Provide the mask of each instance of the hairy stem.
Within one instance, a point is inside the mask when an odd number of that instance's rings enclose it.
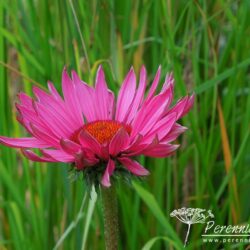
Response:
[[[114,183],[110,188],[101,187],[102,202],[103,210],[104,222],[105,238],[106,250],[117,250],[118,248],[119,229],[118,226],[118,215],[117,200],[116,189]]]

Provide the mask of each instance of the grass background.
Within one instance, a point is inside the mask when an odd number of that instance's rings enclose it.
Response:
[[[17,124],[15,108],[16,94],[21,90],[31,94],[32,85],[46,86],[47,80],[52,80],[59,90],[62,69],[64,65],[77,71],[84,80],[92,84],[97,67],[102,62],[109,86],[116,93],[128,69],[133,65],[137,73],[142,63],[147,67],[149,85],[160,63],[164,72],[173,71],[176,80],[175,97],[179,98],[189,92],[196,92],[195,105],[192,112],[181,122],[190,129],[178,140],[182,146],[174,157],[167,159],[149,159],[141,158],[141,162],[151,171],[151,175],[144,181],[129,187],[121,183],[118,188],[121,232],[121,249],[180,249],[187,229],[185,225],[170,217],[170,212],[183,206],[211,209],[215,216],[216,224],[249,224],[250,206],[249,200],[250,174],[249,170],[250,154],[249,132],[250,128],[250,88],[249,84],[250,46],[250,2],[246,0],[239,1],[221,0],[201,1],[171,0],[162,1],[144,0],[110,1],[34,0],[1,0],[0,8],[0,134],[15,137],[23,136],[26,132]],[[68,177],[69,166],[62,164],[41,164],[28,161],[16,150],[0,146],[0,249],[104,249],[103,226],[100,202],[93,193],[91,201],[82,180],[71,182]],[[205,225],[194,225],[191,231],[189,249],[245,249],[247,244],[206,244],[201,242],[201,235]]]

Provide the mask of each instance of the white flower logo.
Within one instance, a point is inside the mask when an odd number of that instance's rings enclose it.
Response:
[[[211,211],[212,210],[208,210],[197,208],[186,208],[184,207],[173,211],[170,215],[171,217],[175,217],[180,221],[188,225],[188,230],[185,239],[184,247],[186,247],[188,240],[189,235],[191,226],[192,224],[201,223],[205,223],[208,218],[214,218],[214,216]]]

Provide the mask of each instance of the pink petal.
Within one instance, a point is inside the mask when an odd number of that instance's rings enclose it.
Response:
[[[164,92],[168,93],[167,95],[169,100],[168,103],[168,104],[165,109],[165,111],[163,115],[166,115],[168,112],[169,107],[173,100],[174,92],[174,80],[172,74],[172,72],[170,75],[166,75],[165,81],[163,85],[162,89],[160,93],[164,93]]]
[[[80,79],[77,73],[75,72],[77,71],[72,70],[71,73],[72,77],[72,81],[73,81],[75,85],[79,85],[79,86],[83,84],[87,85],[86,84],[86,83]]]
[[[144,102],[145,104],[149,102],[151,100],[155,93],[159,83],[161,71],[161,67],[160,65],[158,69],[155,77],[152,84],[147,97],[146,98]]]
[[[126,120],[126,123],[130,124],[131,120],[134,119],[136,113],[139,107],[143,100],[144,95],[146,87],[146,70],[144,66],[141,68],[140,75],[140,79],[138,89],[137,89],[135,97],[131,106],[131,108],[129,112],[128,111],[128,116]]]
[[[49,144],[50,144],[50,148],[52,146],[58,148],[59,148],[59,140],[54,136],[55,135],[49,132],[49,131],[44,129],[40,127],[38,127],[34,124],[30,123],[31,130],[33,135],[40,140],[45,142]]]
[[[68,162],[66,163],[74,162],[75,160],[75,159],[72,155],[68,154],[65,152],[61,150],[51,150],[47,149],[49,150],[41,150],[41,151],[45,157],[51,158],[55,160],[55,161],[62,162]]]
[[[118,121],[123,121],[126,116],[127,112],[128,112],[134,98],[136,86],[136,77],[133,68],[131,68],[131,69],[127,75],[122,85],[118,95],[117,104],[116,115],[115,119]]]
[[[32,98],[24,93],[20,92],[18,95],[20,101],[22,105],[28,107],[32,106]]]
[[[78,152],[80,153],[77,153],[74,155],[75,159],[75,165],[78,170],[82,170],[85,166],[84,163],[84,159],[83,152]]]
[[[114,94],[113,92],[109,90],[109,103],[108,108],[109,106],[108,113],[108,119],[111,119],[112,121],[114,114],[115,108],[114,106],[115,102],[114,104],[115,99]]]
[[[67,126],[67,123],[65,119],[58,114],[56,113],[48,107],[47,107],[40,103],[36,102],[35,101],[34,105],[37,112],[40,118],[46,126],[48,126],[51,130],[56,135],[60,138],[61,137],[67,138],[71,136],[72,132],[73,131],[77,129],[75,128],[79,128],[78,126],[72,127]]]
[[[39,103],[40,102],[43,105],[47,107],[52,111],[56,113],[58,117],[61,117],[68,126],[76,127],[75,123],[77,123],[77,121],[75,121],[75,114],[72,115],[72,111],[68,111],[66,107],[66,105],[61,99],[59,100],[55,98],[51,95],[40,89],[35,86],[33,87],[33,91],[37,98]]]
[[[151,157],[155,157],[162,158],[170,156],[179,146],[180,145],[163,144],[158,144],[151,148],[148,148],[142,152],[143,155]]]
[[[23,106],[18,104],[16,104],[16,107],[19,112],[21,116],[21,121],[29,132],[33,135],[36,134],[36,136],[34,137],[41,138],[31,127],[31,124],[41,131],[42,131],[46,134],[48,134],[56,140],[57,139],[61,136],[59,134],[59,136],[54,132],[50,129],[54,127],[53,126],[47,125],[46,122],[46,117],[44,117],[41,119],[38,114],[33,108],[34,104],[30,107]],[[53,142],[52,145],[54,145]]]
[[[86,84],[76,85],[77,93],[77,95],[80,103],[81,109],[84,115],[84,116],[87,120],[89,122],[97,120],[96,112],[95,110],[95,106],[96,106],[94,102],[96,98],[96,94],[92,87],[91,87]]]
[[[177,119],[177,120],[184,116],[192,107],[194,102],[194,95],[193,95],[189,97],[187,96],[185,97],[180,99],[174,107],[167,112],[169,113],[176,112],[178,114]]]
[[[170,133],[168,133],[163,139],[162,137],[162,142],[167,143],[168,143],[177,139],[180,134],[184,133],[187,129],[187,128],[176,123],[171,130]]]
[[[33,136],[33,133],[30,127],[30,125],[28,121],[24,119],[21,113],[19,111],[16,116],[17,121],[27,130],[27,132]]]
[[[87,120],[89,122],[96,120],[97,120],[97,118],[96,114],[98,110],[97,111],[95,110],[99,108],[97,107],[95,102],[96,100],[96,92],[94,88],[90,86],[80,79],[75,71],[72,71],[72,79],[76,87],[76,94],[79,101],[80,108],[84,116]]]
[[[171,74],[167,74],[165,78],[165,81],[162,88],[161,92],[163,92],[170,88],[172,91],[173,92],[174,81],[173,74],[174,73],[169,73]]]
[[[188,113],[191,108],[192,108],[194,103],[195,96],[193,93],[193,95],[189,97],[187,104],[185,107],[185,108],[182,115],[183,116]]]
[[[57,161],[49,157],[39,156],[32,151],[30,150],[23,150],[22,148],[21,152],[22,150],[23,155],[27,158],[32,161],[39,162],[57,162]]]
[[[143,167],[137,162],[130,159],[131,158],[122,157],[117,159],[121,162],[122,166],[123,165],[132,173],[138,176],[144,176],[149,174],[149,171],[147,170]]]
[[[60,144],[63,150],[69,154],[72,154],[73,155],[80,152],[81,150],[81,146],[78,144],[70,140],[66,139],[61,139],[60,142]]]
[[[38,127],[42,127],[49,130],[49,128],[44,125],[43,121],[41,121],[34,109],[33,106],[29,107],[17,104],[16,103],[16,107],[18,111],[21,115],[23,120],[24,120],[26,124],[32,123],[38,126]]]
[[[71,80],[66,71],[66,69],[63,70],[62,79],[62,87],[66,105],[67,106],[69,111],[73,113],[76,120],[77,124],[79,127],[83,125],[83,120],[80,106],[76,92],[76,85]]]
[[[63,100],[61,96],[56,89],[53,83],[49,81],[48,82],[48,88],[53,97],[58,101],[61,101],[62,103]]]
[[[50,103],[51,101],[52,98],[53,100],[52,96],[51,96],[47,93],[41,89],[36,86],[33,86],[32,88],[33,92],[35,95],[38,101],[41,102]]]
[[[84,153],[86,152],[80,151],[82,152],[77,153],[74,155],[75,159],[76,167],[79,169],[83,169],[83,168],[92,166],[96,165],[99,161],[99,159],[98,159],[92,155],[88,154]]]
[[[170,131],[174,125],[176,121],[177,117],[177,114],[175,113],[170,113],[170,114],[158,121],[155,125],[143,139],[143,143],[150,141],[157,135],[160,141],[161,140],[166,136]]]
[[[129,142],[129,136],[125,129],[123,128],[122,128],[118,130],[118,131],[112,139],[109,145],[109,154],[113,156],[115,156],[121,152],[124,149],[128,146]]]
[[[107,86],[105,79],[105,77],[102,66],[99,66],[97,73],[96,80],[95,89],[96,87],[96,106],[97,104],[96,111],[96,115],[99,120],[105,120],[109,118],[109,94]]]
[[[185,97],[180,99],[177,103],[169,112],[175,112],[179,115],[177,115],[177,120],[180,119],[184,111],[186,104],[187,106],[188,101],[188,97],[187,96]]]
[[[73,112],[66,107],[66,104],[62,98],[57,91],[52,83],[48,82],[48,87],[50,91],[52,100],[51,98],[48,104],[55,112],[59,113],[61,117],[63,117],[67,122],[67,124],[73,128],[79,126],[79,124],[77,120],[77,118]]]
[[[12,138],[1,136],[0,137],[0,143],[10,147],[19,148],[46,148],[51,146],[51,145],[40,140],[32,137],[30,138]]]
[[[79,141],[83,148],[83,149],[87,149],[89,150],[100,157],[106,159],[107,157],[106,153],[105,155],[104,153],[101,146],[97,140],[87,132],[83,130],[82,130],[79,135]]]
[[[140,142],[136,144],[131,148],[125,152],[123,153],[126,153],[126,156],[130,156],[129,157],[141,155],[144,150],[148,148],[152,148],[154,146],[159,144],[159,140],[157,136],[157,134],[150,143],[145,143],[143,142],[144,138],[142,137],[143,138],[139,141]]]
[[[131,141],[130,144],[125,150],[130,152],[134,152],[133,151],[138,149],[138,146],[140,149],[140,145],[143,140],[143,136],[140,134],[136,135]]]
[[[165,109],[169,104],[168,92],[166,90],[166,92],[152,98],[152,99],[147,105],[143,106],[139,112],[138,112],[136,117],[134,121],[133,122],[133,127],[131,135],[132,138],[137,134],[139,133],[143,135],[144,135],[149,132],[152,128],[158,121],[161,117]]]
[[[83,150],[84,156],[84,164],[88,166],[91,166],[96,164],[101,161],[100,160],[93,152],[92,152],[88,150]]]
[[[111,159],[109,159],[105,172],[102,179],[101,184],[106,187],[110,187],[111,185],[110,181],[110,177],[112,174],[115,168],[115,162]]]

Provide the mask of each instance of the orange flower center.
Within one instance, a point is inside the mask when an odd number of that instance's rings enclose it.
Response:
[[[124,128],[127,132],[129,135],[131,132],[131,126],[129,125],[124,124],[117,121],[107,120],[99,120],[101,121],[96,121],[85,124],[84,126],[74,133],[71,139],[74,141],[78,142],[78,136],[81,131],[84,130],[88,132],[91,135],[101,144],[109,143],[120,128]]]

